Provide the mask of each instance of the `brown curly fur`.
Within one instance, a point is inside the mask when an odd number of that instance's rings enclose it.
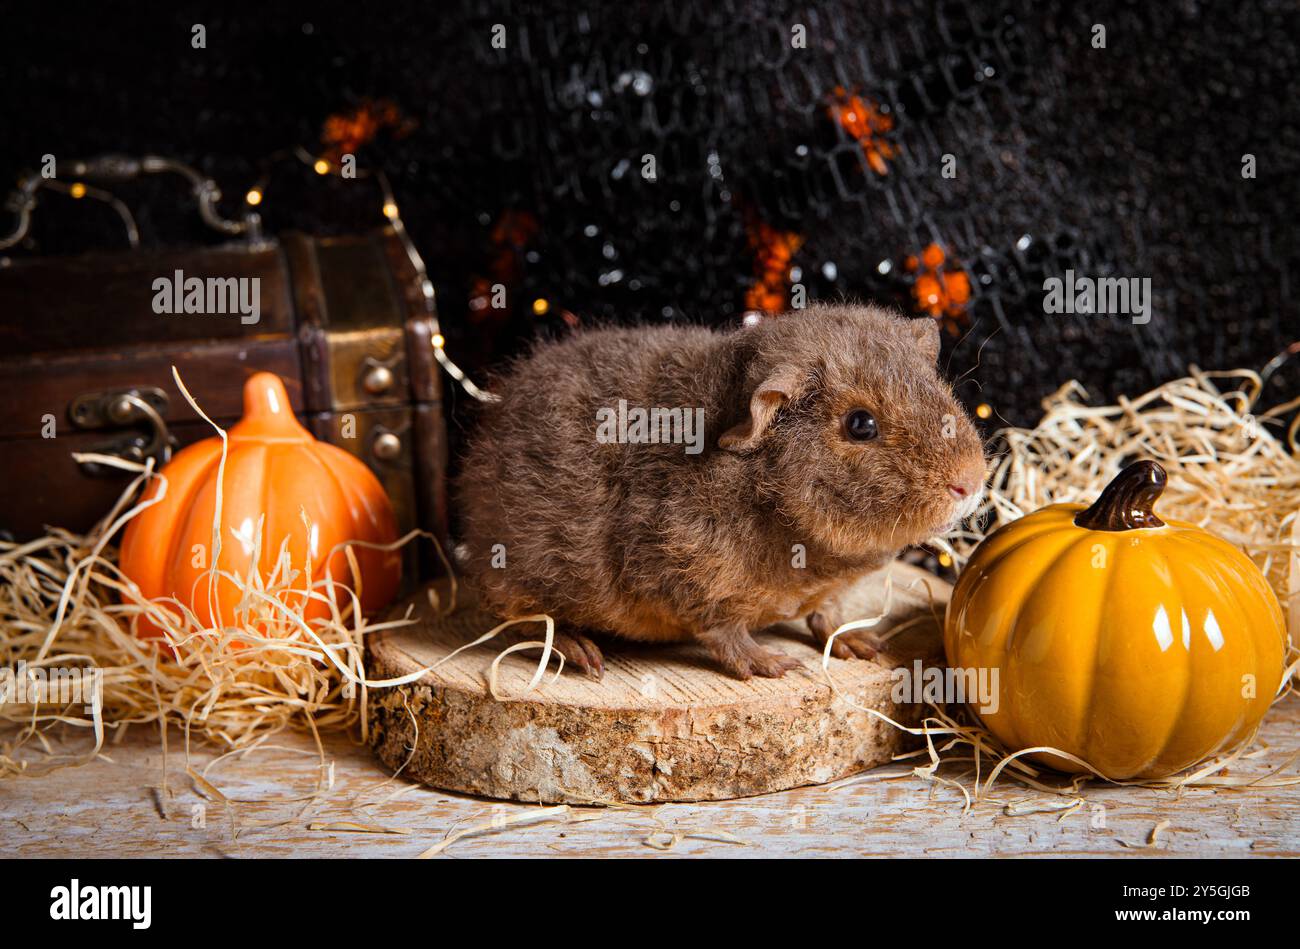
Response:
[[[757,646],[748,633],[782,619],[808,617],[844,587],[973,510],[986,470],[979,436],[937,371],[938,331],[934,320],[904,320],[872,306],[816,306],[722,334],[704,328],[674,327],[591,330],[539,348],[501,380],[501,401],[486,407],[456,486],[464,519],[465,567],[487,605],[506,618],[542,612],[574,626],[640,640],[699,640],[735,675],[779,675],[795,663]],[[704,452],[688,455],[681,444],[599,444],[597,411],[624,400],[631,406],[704,407]],[[878,420],[879,437],[867,442],[851,442],[843,432],[843,416],[854,407],[868,409]],[[834,618],[815,615],[809,624],[822,641]],[[504,545],[505,567],[490,565],[497,544]],[[806,566],[796,566],[795,544],[806,549]],[[966,489],[966,498],[954,496],[950,484]]]

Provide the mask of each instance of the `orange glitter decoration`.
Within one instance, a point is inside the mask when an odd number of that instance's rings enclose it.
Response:
[[[916,275],[911,289],[916,309],[940,321],[948,332],[955,336],[969,320],[966,309],[971,297],[971,287],[968,275],[958,264],[950,263],[946,267],[946,254],[937,243],[930,243],[919,256],[910,254],[905,261],[905,269]]]
[[[539,223],[535,216],[525,211],[506,209],[498,218],[488,236],[494,253],[489,267],[490,277],[477,276],[473,279],[470,297],[471,315],[480,317],[490,313],[494,284],[509,286],[516,284],[520,277],[519,257],[522,251],[539,230]]]
[[[386,99],[376,100],[364,99],[355,109],[327,117],[322,127],[321,140],[324,150],[321,157],[336,164],[344,154],[354,154],[363,146],[374,140],[381,130],[390,129],[394,138],[400,139],[416,127],[415,121],[407,118],[394,103]]]
[[[883,137],[892,131],[894,124],[892,116],[881,111],[877,104],[857,94],[851,94],[841,86],[836,86],[827,113],[853,138],[859,143],[868,164],[876,173],[883,176],[888,172],[887,161],[898,154],[897,147]]]
[[[746,309],[771,313],[782,311],[786,306],[788,294],[787,282],[793,256],[804,242],[804,238],[796,233],[777,230],[763,222],[757,222],[750,230],[749,236],[750,244],[755,253],[755,273],[757,278],[746,294]]]

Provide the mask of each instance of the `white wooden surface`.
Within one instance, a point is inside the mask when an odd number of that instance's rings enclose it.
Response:
[[[960,795],[909,776],[885,780],[900,768],[890,765],[871,773],[870,781],[836,789],[817,786],[733,802],[574,810],[569,823],[510,824],[456,840],[439,853],[444,857],[535,856],[961,856],[1024,854],[1141,857],[1156,855],[1293,856],[1300,854],[1300,789],[1185,790],[1180,799],[1168,792],[1098,786],[1084,789],[1085,805],[1058,822],[1059,812],[1011,816],[1004,810],[1006,801],[1049,801],[1048,796],[1005,783],[963,816]],[[333,787],[313,801],[320,769],[312,741],[292,735],[241,760],[228,759],[206,773],[213,786],[235,802],[231,808],[202,794],[186,773],[178,735],[172,739],[167,794],[161,793],[162,763],[157,732],[137,731],[110,752],[112,759],[40,777],[0,781],[0,856],[68,856],[417,856],[459,831],[528,814],[535,819],[556,812],[533,805],[507,804],[438,792],[389,778],[364,748],[336,735],[326,741],[326,761],[333,766]],[[1264,775],[1299,750],[1300,701],[1292,697],[1274,709],[1262,733],[1268,752],[1234,769],[1235,774]],[[406,831],[398,835],[323,828],[345,821]],[[213,756],[206,752],[191,762],[197,772]],[[1163,821],[1169,822],[1149,847],[1152,830]]]

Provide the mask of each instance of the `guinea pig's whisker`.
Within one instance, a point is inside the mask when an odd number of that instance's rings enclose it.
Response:
[[[949,373],[951,366],[951,362],[958,348],[977,330],[982,318],[982,317],[976,319],[972,325],[958,340],[953,346],[949,353],[944,370],[945,374]]]
[[[994,338],[1001,330],[1000,325],[983,341],[977,351],[975,364],[953,383],[954,387],[977,369],[979,368],[983,350],[990,340]]]
[[[889,536],[892,545],[894,541],[894,537],[903,516],[903,512],[901,509],[895,523],[891,529]]]

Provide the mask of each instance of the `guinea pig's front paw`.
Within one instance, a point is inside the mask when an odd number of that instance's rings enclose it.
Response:
[[[783,653],[762,647],[753,639],[745,628],[739,625],[719,627],[705,632],[698,637],[708,648],[711,653],[730,674],[742,680],[757,676],[774,678],[783,676],[785,672],[803,666],[798,660]]]
[[[835,637],[831,645],[831,655],[836,658],[845,659],[859,658],[864,659],[873,659],[884,648],[876,636],[869,630],[849,630]],[[807,621],[809,628],[818,644],[824,651],[826,644],[839,625],[824,612],[814,612],[808,616]]]

